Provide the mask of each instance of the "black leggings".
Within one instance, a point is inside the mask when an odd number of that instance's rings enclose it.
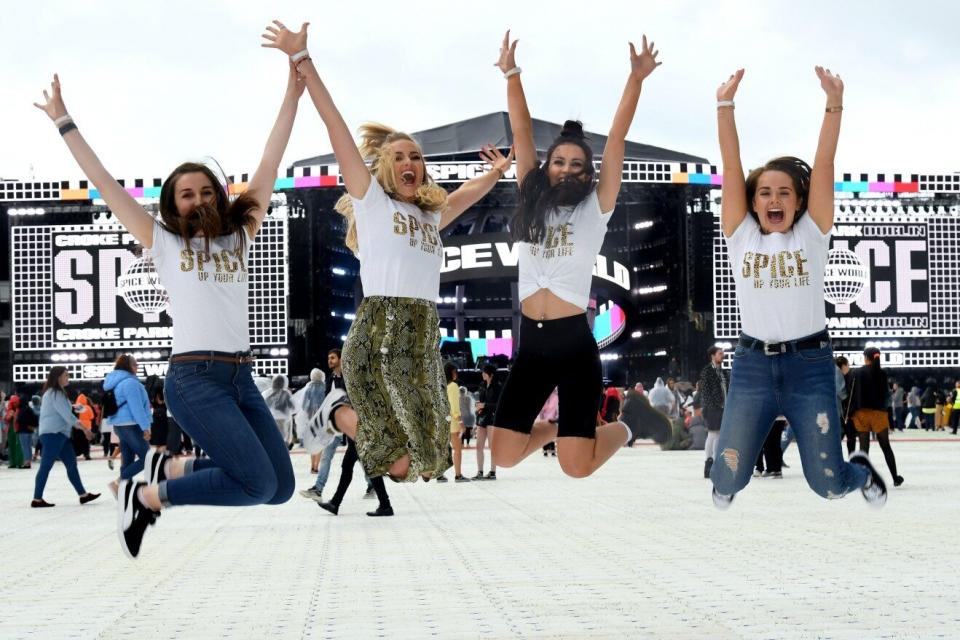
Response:
[[[584,313],[558,319],[537,321],[525,316],[521,317],[517,353],[498,402],[494,425],[529,435],[536,419],[555,387],[558,391],[558,437],[572,437],[595,438],[597,418],[603,392],[602,380],[603,376],[597,344]]]
[[[889,429],[875,434],[878,442],[882,450],[888,467],[895,480],[898,476],[895,457],[890,444],[889,435]],[[860,449],[865,453],[869,453],[870,441],[870,432],[859,432]]]
[[[785,421],[780,420],[776,420],[773,424],[766,438],[756,463],[756,470],[760,472],[766,471],[771,472],[781,472],[783,459],[781,445],[781,437],[786,425]],[[766,470],[764,467],[764,459],[766,462]]]
[[[340,506],[348,488],[352,481],[354,466],[359,460],[358,453],[353,439],[346,437],[347,444],[347,448],[342,461],[341,468],[341,474],[336,491],[330,502],[338,506]],[[385,488],[383,476],[369,479],[376,494],[381,507],[390,507],[390,500]]]

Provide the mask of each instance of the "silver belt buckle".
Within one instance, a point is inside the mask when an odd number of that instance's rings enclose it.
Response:
[[[783,351],[783,343],[768,344],[770,343],[764,343],[763,348],[763,353],[767,356],[771,356],[781,354]]]

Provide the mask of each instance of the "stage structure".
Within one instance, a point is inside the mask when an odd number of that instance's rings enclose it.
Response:
[[[589,316],[594,335],[605,352],[605,373],[620,383],[666,369],[670,357],[705,349],[713,337],[705,330],[698,331],[686,308],[695,273],[703,261],[686,250],[699,224],[710,233],[709,194],[717,181],[716,170],[702,157],[628,141],[620,197],[595,264]],[[511,240],[506,226],[517,204],[517,181],[512,168],[485,197],[443,231],[444,257],[438,302],[444,355],[469,368],[489,358],[505,363],[513,353],[520,314],[516,286],[519,246]],[[327,320],[328,334],[311,339],[337,347],[349,328],[357,300],[355,282],[358,265],[350,254],[339,253],[342,232],[340,216],[330,211],[344,189],[334,189],[300,190],[290,200],[293,217],[300,212],[323,227],[315,232],[312,273],[326,272],[327,282],[315,288],[315,299],[329,305],[329,309],[318,304],[310,315]],[[477,154],[487,142],[505,149],[513,143],[507,113],[499,112],[412,134],[422,144],[429,174],[449,191],[488,170]],[[292,179],[333,182],[339,173],[332,154],[296,162]],[[542,158],[562,125],[534,119],[534,141]],[[598,159],[607,138],[598,133],[586,134]],[[699,292],[698,304],[707,309],[711,301],[709,288]],[[294,230],[291,240],[296,244],[299,234]],[[304,198],[300,207],[294,198]],[[293,218],[292,229],[300,222]]]
[[[862,350],[870,343],[881,347],[884,366],[929,369],[960,367],[960,253],[958,249],[960,238],[960,174],[934,175],[899,174],[859,175],[857,180],[848,172],[836,183],[835,224],[825,279],[825,302],[828,328],[834,340],[835,351],[857,365],[863,362]],[[715,336],[719,341],[733,343],[741,329],[732,270],[746,267],[729,263],[726,245],[720,232],[719,206],[715,205],[714,241],[715,287]],[[794,276],[788,273],[776,281],[788,288]]]
[[[51,364],[65,363],[76,378],[99,379],[119,352],[138,353],[145,374],[164,374],[172,330],[162,286],[148,259],[116,222],[88,183],[0,181],[0,206],[9,229],[1,241],[8,244],[11,260],[0,275],[4,335],[0,330],[0,348],[6,347],[12,358],[0,381],[37,382]],[[620,384],[671,373],[696,374],[709,344],[734,342],[739,326],[732,278],[718,224],[721,175],[703,158],[628,141],[621,194],[594,269],[589,316],[608,377]],[[873,176],[844,174],[836,186],[837,223],[827,280],[827,311],[837,350],[855,361],[867,341],[883,345],[888,366],[939,367],[960,366],[960,292],[951,289],[960,268],[955,252],[960,175]],[[251,336],[259,374],[302,373],[325,362],[327,349],[341,346],[361,297],[358,262],[343,245],[344,223],[332,208],[344,192],[336,160],[329,154],[296,162],[274,183],[274,205],[251,256]],[[520,313],[515,281],[518,249],[506,230],[518,194],[512,169],[489,194],[443,232],[444,260],[439,303],[444,353],[467,366],[512,355]],[[423,144],[429,175],[450,190],[486,170],[477,153],[487,142],[505,149],[512,143],[507,114],[500,112],[412,134]],[[127,191],[154,213],[162,180],[130,180]],[[542,157],[561,125],[536,120],[535,140]],[[247,174],[229,178],[229,191],[234,195],[247,189]],[[599,158],[605,136],[588,134]]]
[[[9,232],[11,297],[10,304],[11,331],[9,380],[15,383],[41,383],[52,364],[65,365],[74,380],[101,380],[112,367],[116,357],[123,353],[135,353],[142,375],[165,375],[174,331],[165,288],[159,280],[149,254],[112,217],[95,192],[85,188],[81,204],[56,201],[52,191],[40,191],[44,203],[0,202],[6,210]],[[287,372],[289,355],[286,299],[288,290],[286,254],[287,240],[286,207],[279,193],[272,213],[266,219],[252,248],[248,262],[250,282],[250,333],[252,350],[257,354],[256,371],[263,376]],[[155,210],[158,194],[144,194],[141,189],[135,196],[149,210]],[[206,265],[212,278],[235,277],[217,263]]]

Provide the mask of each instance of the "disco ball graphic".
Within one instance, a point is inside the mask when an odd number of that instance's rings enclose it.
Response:
[[[844,304],[849,304],[855,300],[869,281],[869,272],[855,253],[845,249],[831,249],[829,253],[825,271],[824,286],[825,299],[835,305]]]
[[[125,273],[118,278],[117,285],[120,293],[129,307],[140,314],[150,314],[157,313],[167,310],[169,305],[169,298],[165,287],[161,284],[152,257],[145,251],[143,256],[134,261]]]

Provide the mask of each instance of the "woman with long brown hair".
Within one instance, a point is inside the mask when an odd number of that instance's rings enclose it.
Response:
[[[510,223],[511,233],[520,246],[518,288],[521,309],[520,328],[515,360],[500,397],[492,427],[492,458],[497,465],[511,468],[555,438],[559,463],[565,474],[579,478],[591,475],[636,435],[630,426],[618,421],[596,426],[603,392],[603,375],[598,347],[587,319],[593,269],[615,207],[621,185],[627,132],[636,112],[644,80],[661,64],[654,44],[643,37],[641,51],[629,44],[629,73],[605,143],[598,179],[591,146],[579,121],[567,120],[540,163],[534,138],[533,124],[515,57],[517,41],[511,43],[509,30],[505,35],[496,64],[506,79],[509,120],[517,151],[518,207]],[[559,389],[559,423],[535,420],[554,388]],[[659,442],[670,437],[669,427],[656,436]]]
[[[77,466],[76,457],[70,437],[72,428],[79,427],[80,424],[66,391],[70,376],[65,366],[53,366],[49,372],[42,388],[42,396],[39,420],[39,432],[42,445],[41,459],[35,480],[35,488],[31,507],[39,508],[56,506],[43,500],[43,495],[49,473],[54,463],[59,459],[66,468],[68,478],[76,491],[81,505],[96,499],[101,495],[88,492],[83,486]]]
[[[45,104],[35,104],[53,120],[74,158],[123,226],[144,247],[151,250],[160,279],[169,293],[175,332],[169,369],[165,380],[165,398],[184,431],[209,455],[209,459],[172,459],[151,449],[145,460],[146,483],[123,479],[119,484],[118,531],[124,552],[131,558],[138,555],[146,528],[154,523],[163,506],[195,504],[234,506],[286,503],[295,486],[289,454],[271,414],[252,378],[253,362],[249,341],[248,254],[266,215],[278,169],[291,132],[303,86],[291,64],[283,100],[259,164],[243,194],[231,201],[226,187],[206,165],[189,162],[178,166],[162,185],[159,204],[160,221],[151,217],[105,169],[67,112],[56,75],[49,94],[44,90]]]

